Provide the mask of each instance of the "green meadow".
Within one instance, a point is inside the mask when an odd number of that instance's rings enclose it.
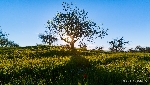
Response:
[[[76,51],[70,51],[69,49],[61,47],[51,46],[33,46],[29,47],[24,47],[0,48],[0,84],[4,85],[148,85],[150,80],[150,53],[140,53],[136,52],[134,53],[124,52],[116,53],[99,51],[95,50],[95,51],[76,49]]]

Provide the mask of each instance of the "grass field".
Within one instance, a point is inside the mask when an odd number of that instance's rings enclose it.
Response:
[[[0,48],[0,84],[5,85],[3,84],[12,85],[146,85],[150,84],[150,53],[111,53],[95,51],[81,51],[77,50],[76,52],[73,52],[67,49],[58,47],[57,48],[45,46],[46,47],[38,46],[33,46],[35,47],[31,47],[7,48]]]

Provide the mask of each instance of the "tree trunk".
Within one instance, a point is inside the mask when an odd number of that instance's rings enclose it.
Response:
[[[72,41],[70,44],[71,46],[72,51],[74,48],[74,43]]]

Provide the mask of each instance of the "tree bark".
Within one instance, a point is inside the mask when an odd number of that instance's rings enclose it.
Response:
[[[70,44],[72,51],[74,48],[74,43],[72,41]]]

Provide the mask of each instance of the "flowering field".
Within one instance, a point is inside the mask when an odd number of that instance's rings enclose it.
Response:
[[[98,52],[80,51],[72,52],[68,50],[63,48],[37,47],[27,47],[25,48],[10,48],[0,49],[0,84],[17,85],[50,85],[146,85],[150,84],[150,54],[148,53],[106,53]]]

